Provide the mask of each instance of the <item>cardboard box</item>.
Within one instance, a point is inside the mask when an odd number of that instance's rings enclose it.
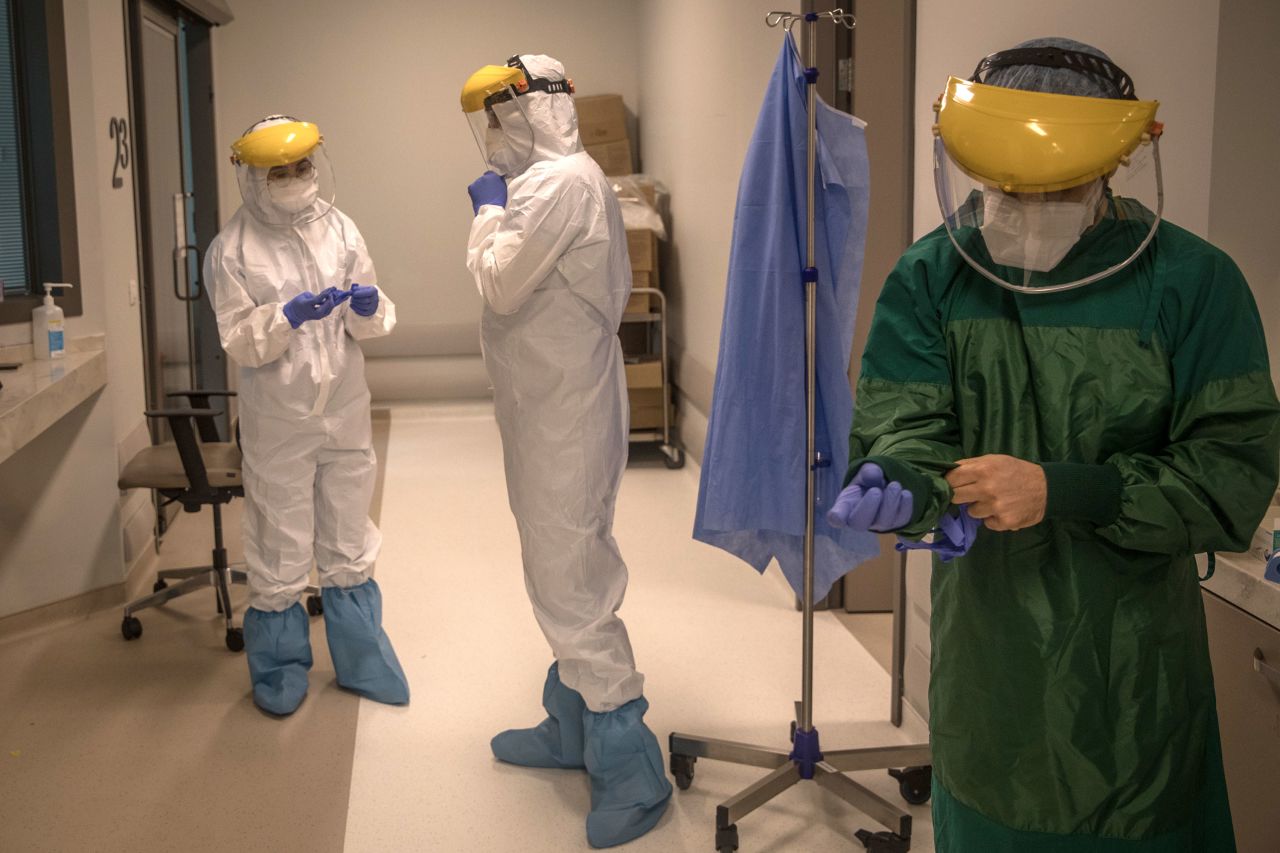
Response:
[[[652,305],[651,301],[653,298],[651,294],[645,293],[632,293],[629,298],[623,313],[630,314],[649,314],[656,310],[656,306]]]
[[[660,386],[651,388],[628,388],[628,397],[630,405],[633,410],[639,408],[653,408],[658,409],[659,413],[663,398],[663,390]]]
[[[634,172],[633,165],[634,161],[630,140],[623,140],[584,146],[586,151],[600,166],[606,176],[628,175]]]
[[[649,229],[627,230],[628,250],[630,257],[631,268],[633,272],[656,272],[658,264],[658,240],[655,232]]]
[[[575,98],[578,115],[579,135],[583,145],[588,146],[617,142],[628,141],[625,106],[621,96],[613,94],[585,96]]]
[[[660,358],[632,363],[625,363],[625,372],[629,395],[633,390],[646,389],[662,389],[662,367]]]
[[[662,409],[660,405],[632,407],[630,415],[630,429],[635,430],[642,430],[661,429],[663,425],[662,418]],[[673,430],[676,425],[676,415],[674,405],[668,408],[670,425]]]

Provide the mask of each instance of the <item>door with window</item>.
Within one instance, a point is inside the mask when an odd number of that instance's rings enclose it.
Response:
[[[218,225],[209,24],[176,4],[137,0],[132,5],[130,44],[139,212],[139,251],[142,274],[142,306],[149,405],[159,408],[171,403],[186,405],[186,400],[169,400],[167,394],[188,389],[220,390],[226,388],[226,360],[219,341],[209,294],[202,277],[203,252],[216,234]],[[218,424],[224,440],[229,434],[225,413]]]

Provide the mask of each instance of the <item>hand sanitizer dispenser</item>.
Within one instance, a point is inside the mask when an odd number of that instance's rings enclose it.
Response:
[[[33,310],[32,319],[33,348],[35,358],[47,360],[63,358],[65,354],[64,311],[54,303],[54,289],[74,287],[70,284],[45,282],[43,286],[45,291],[42,305]]]

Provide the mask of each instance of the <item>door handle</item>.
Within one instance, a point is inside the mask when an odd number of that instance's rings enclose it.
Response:
[[[1255,671],[1262,675],[1276,687],[1280,687],[1280,669],[1267,662],[1261,650],[1255,648],[1253,655],[1253,667]]]
[[[195,293],[190,293],[191,288],[186,276],[186,263],[188,255],[192,251],[196,252],[197,268],[199,272],[202,262],[201,253],[197,246],[190,244],[175,247],[173,255],[175,297],[182,301],[197,301],[203,297],[203,284],[198,271],[195,286]],[[185,296],[179,285],[179,280],[187,284]]]

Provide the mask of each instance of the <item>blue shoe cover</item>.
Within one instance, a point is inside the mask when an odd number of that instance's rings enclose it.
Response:
[[[330,652],[339,685],[372,700],[394,705],[408,704],[410,696],[408,683],[388,637],[382,627],[382,600],[379,587],[373,579],[352,588],[324,587],[322,593],[325,627]]]
[[[672,787],[666,776],[662,752],[657,739],[641,719],[649,706],[642,696],[613,711],[604,713],[585,711],[585,763],[590,777],[592,807],[586,823],[588,842],[595,848],[611,847],[631,841],[652,829],[665,811],[672,793]]]
[[[583,759],[583,717],[586,707],[581,695],[562,684],[558,677],[558,663],[553,663],[548,672],[543,693],[543,705],[549,716],[535,728],[507,730],[497,735],[491,741],[492,752],[499,760],[520,766],[557,769],[581,769],[585,767]]]
[[[299,603],[283,611],[275,612],[247,608],[243,622],[243,633],[255,704],[264,711],[281,716],[293,713],[304,699],[308,688],[308,671],[313,664],[309,637],[309,617]]]

